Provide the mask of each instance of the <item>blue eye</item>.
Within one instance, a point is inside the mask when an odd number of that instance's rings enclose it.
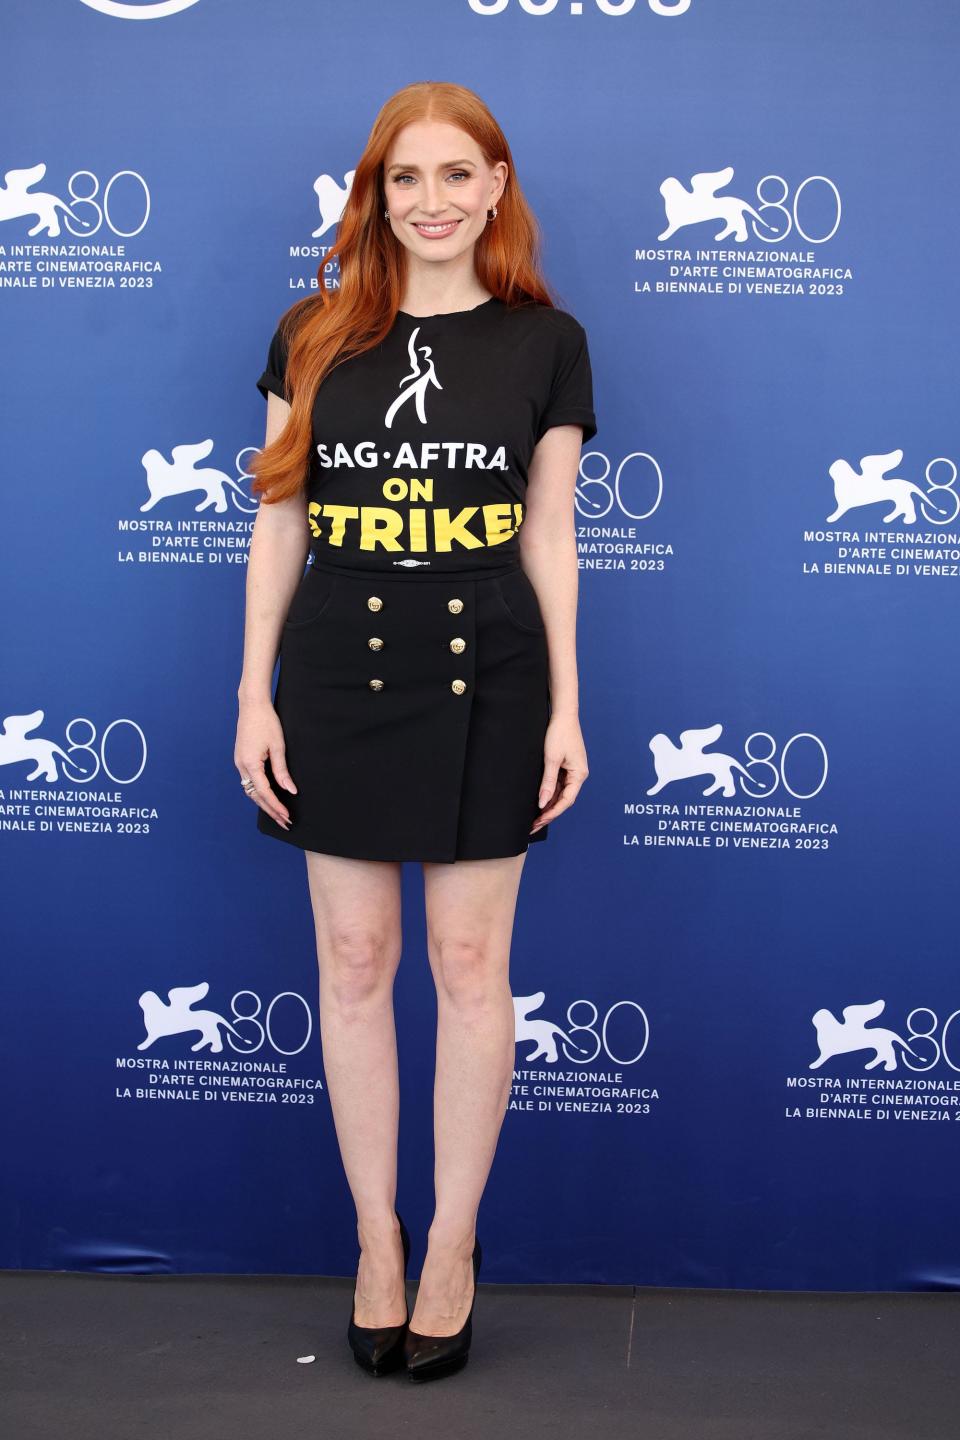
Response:
[[[394,176],[394,182],[398,183],[403,180],[416,178],[408,173],[405,173]],[[451,177],[456,176],[461,176],[464,178],[470,178],[470,176],[467,172],[459,171],[451,172]]]

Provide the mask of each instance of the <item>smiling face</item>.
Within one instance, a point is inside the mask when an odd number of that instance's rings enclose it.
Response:
[[[420,121],[406,126],[396,137],[384,164],[384,190],[391,229],[416,259],[427,261],[449,261],[471,249],[487,223],[487,210],[498,202],[506,181],[507,167],[503,160],[488,166],[477,143],[466,132],[446,122]]]

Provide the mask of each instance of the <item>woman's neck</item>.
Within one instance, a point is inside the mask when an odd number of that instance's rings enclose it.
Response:
[[[471,264],[471,271],[458,274],[438,273],[438,267],[430,266],[425,272],[418,267],[413,267],[407,277],[399,307],[405,313],[423,317],[439,314],[460,312],[474,308],[492,297],[479,283]]]

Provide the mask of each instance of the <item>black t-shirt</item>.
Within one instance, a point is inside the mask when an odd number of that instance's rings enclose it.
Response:
[[[440,573],[499,566],[517,557],[530,459],[545,430],[560,423],[581,425],[584,444],[597,433],[593,407],[592,378],[585,331],[570,313],[540,304],[511,307],[493,296],[474,309],[420,318],[399,311],[388,335],[378,346],[338,363],[326,374],[315,397],[307,499],[313,551],[324,562],[373,571],[429,569]],[[256,384],[265,398],[270,391],[284,399],[285,348],[278,330],[271,341],[265,370]]]

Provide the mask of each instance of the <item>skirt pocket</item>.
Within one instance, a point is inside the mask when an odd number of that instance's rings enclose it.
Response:
[[[328,571],[310,566],[307,570],[294,593],[284,624],[286,630],[299,629],[312,625],[324,615],[330,605],[341,578]]]
[[[503,610],[514,625],[526,633],[545,634],[545,626],[535,588],[523,569],[519,568],[495,579],[496,592]]]

